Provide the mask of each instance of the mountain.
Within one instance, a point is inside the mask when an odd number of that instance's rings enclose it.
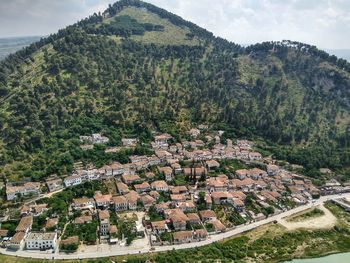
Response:
[[[0,38],[0,60],[4,59],[6,56],[19,50],[27,46],[36,41],[40,40],[41,37],[35,36],[30,36],[28,37],[14,37],[4,38]]]
[[[350,64],[310,45],[290,41],[268,42],[244,47],[213,36],[210,32],[169,12],[147,3],[136,0],[122,0],[110,6],[105,12],[93,15],[6,58],[0,65],[0,155],[1,173],[10,180],[20,180],[24,179],[41,180],[52,173],[65,174],[70,172],[75,161],[92,162],[99,166],[112,160],[126,160],[123,154],[105,154],[102,146],[90,151],[81,151],[78,136],[101,132],[110,138],[110,145],[118,145],[122,136],[139,136],[145,143],[151,139],[153,130],[168,132],[176,137],[195,124],[206,123],[217,129],[226,130],[226,136],[252,138],[260,141],[266,154],[273,153],[276,157],[304,165],[310,175],[315,175],[317,169],[323,166],[338,169],[349,165],[350,119]]]

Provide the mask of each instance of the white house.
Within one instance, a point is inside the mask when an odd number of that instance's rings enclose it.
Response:
[[[57,233],[55,232],[45,232],[47,233],[41,232],[31,232],[27,237],[25,241],[26,244],[26,248],[30,250],[42,250],[51,249],[55,250],[57,246]]]

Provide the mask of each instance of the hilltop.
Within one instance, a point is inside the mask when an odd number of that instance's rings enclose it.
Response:
[[[119,145],[123,134],[138,137],[145,143],[150,141],[154,130],[166,132],[178,137],[193,124],[206,123],[217,129],[226,130],[226,137],[235,138],[239,136],[260,140],[267,153],[305,166],[309,174],[315,175],[318,168],[325,167],[339,169],[348,165],[350,155],[347,147],[350,141],[349,129],[350,117],[350,66],[345,60],[336,58],[312,46],[291,41],[269,42],[243,47],[220,38],[190,22],[155,6],[136,0],[122,0],[110,6],[105,12],[93,15],[10,56],[0,64],[0,161],[2,174],[12,180],[40,180],[53,173],[62,175],[70,172],[75,161],[93,162],[101,165],[120,156],[106,155],[97,150],[85,152],[80,149],[79,135],[101,132],[110,138],[110,146]]]

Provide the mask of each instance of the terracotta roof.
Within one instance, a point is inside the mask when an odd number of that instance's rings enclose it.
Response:
[[[226,229],[225,225],[223,225],[221,221],[217,220],[214,220],[210,222],[213,224],[215,231],[224,231]]]
[[[182,240],[190,238],[192,238],[193,234],[193,232],[191,231],[178,231],[180,232],[175,232],[173,235],[174,240]]]
[[[152,229],[155,230],[159,230],[159,229],[161,230],[166,229],[166,221],[164,220],[160,221],[151,222]]]
[[[11,242],[12,243],[19,243],[24,239],[25,235],[25,233],[23,232],[18,232],[12,237]]]
[[[33,221],[33,217],[31,216],[24,216],[26,217],[22,217],[17,227],[16,228],[16,232],[24,232],[28,230],[30,228],[31,228]]]
[[[202,219],[207,218],[216,218],[216,215],[214,211],[212,210],[201,210],[203,211],[199,211],[199,214]]]
[[[7,237],[9,230],[5,229],[0,229],[0,237]]]
[[[118,229],[116,225],[110,225],[109,232],[111,234],[119,232],[118,231]]]
[[[51,218],[47,220],[45,226],[45,228],[50,228],[55,227],[58,223],[58,218]]]
[[[191,221],[200,221],[200,219],[197,213],[190,213],[188,214],[187,215],[188,219]]]
[[[163,180],[158,180],[160,181],[155,181],[151,183],[151,186],[155,188],[167,188],[168,186],[168,184]]]
[[[129,192],[129,189],[127,185],[122,182],[117,182],[116,185],[118,189],[119,192]]]
[[[123,180],[126,181],[137,181],[141,179],[138,175],[134,174],[126,174],[122,175]]]
[[[88,222],[91,222],[92,220],[92,216],[86,215],[87,216],[82,216],[75,218],[75,224],[84,224]]]
[[[99,219],[102,220],[111,218],[110,217],[110,215],[108,210],[98,210]]]
[[[60,241],[60,244],[65,244],[63,245],[71,244],[75,244],[79,243],[79,237],[77,236],[73,236],[69,237],[66,239]]]
[[[113,202],[116,204],[122,204],[127,203],[127,199],[123,196],[114,196],[113,198]]]

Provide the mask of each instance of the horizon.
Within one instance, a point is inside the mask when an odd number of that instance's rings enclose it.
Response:
[[[268,41],[279,41],[286,39],[316,46],[324,50],[349,50],[350,36],[346,32],[350,32],[350,4],[345,1],[314,1],[288,0],[281,3],[274,0],[251,0],[247,1],[235,0],[231,1],[225,0],[218,0],[214,5],[208,0],[199,1],[185,0],[147,0],[147,2],[171,12],[208,30],[217,36],[238,44],[252,43],[253,44]],[[0,22],[3,26],[0,30],[0,38],[20,37],[43,36],[55,33],[59,30],[97,12],[105,10],[109,4],[117,2],[113,0],[86,0],[82,1],[68,0],[47,2],[43,0],[32,1],[28,0],[15,0],[8,3],[0,1]],[[1,14],[1,10],[7,11]],[[279,15],[283,12],[283,18]]]

